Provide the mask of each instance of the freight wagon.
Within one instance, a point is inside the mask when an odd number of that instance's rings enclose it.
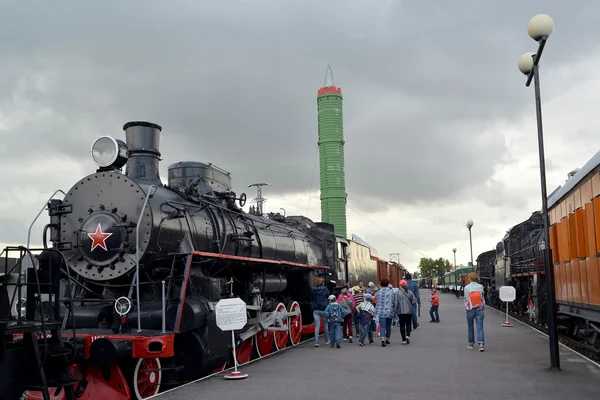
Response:
[[[401,278],[404,276],[404,269],[402,265],[394,262],[389,262],[376,256],[373,248],[363,242],[359,243],[353,240],[348,240],[338,237],[338,246],[337,275],[334,279],[338,290],[342,288],[357,285],[361,280],[366,287],[369,282],[373,282],[378,286],[383,278],[389,279],[393,286],[397,287]]]

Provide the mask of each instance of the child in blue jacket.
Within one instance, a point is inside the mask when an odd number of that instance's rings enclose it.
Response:
[[[331,347],[335,346],[340,349],[340,344],[342,340],[341,329],[341,324],[343,320],[343,316],[342,309],[341,305],[337,303],[334,295],[330,295],[328,299],[329,303],[325,310],[325,314],[328,320],[330,329],[330,339]]]

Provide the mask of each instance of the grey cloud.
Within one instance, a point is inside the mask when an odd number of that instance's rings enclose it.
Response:
[[[326,64],[332,64],[337,84],[344,89],[348,197],[362,209],[384,209],[389,205],[451,198],[491,178],[494,166],[502,163],[507,149],[500,137],[481,137],[495,122],[516,119],[523,113],[533,113],[532,95],[515,67],[519,54],[536,48],[525,32],[528,19],[539,12],[549,12],[558,23],[543,62],[557,69],[589,53],[582,50],[593,41],[596,31],[594,17],[600,7],[591,1],[574,8],[559,1],[508,5],[466,1],[459,4],[394,2],[376,7],[344,1],[322,2],[310,1],[295,5],[277,2],[231,2],[221,5],[171,1],[167,7],[157,2],[132,3],[104,2],[102,6],[5,6],[0,21],[0,41],[3,78],[0,82],[0,112],[27,110],[19,125],[4,132],[24,149],[19,156],[34,157],[51,151],[74,160],[83,160],[93,139],[102,133],[120,135],[123,122],[144,118],[163,125],[162,151],[166,164],[183,159],[200,159],[212,162],[232,172],[237,190],[257,180],[271,182],[273,194],[309,190],[316,152],[316,91],[322,83]],[[0,149],[4,160],[16,155],[14,151]],[[377,101],[387,95],[388,109]]]

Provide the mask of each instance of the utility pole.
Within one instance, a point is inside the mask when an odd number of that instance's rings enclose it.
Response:
[[[390,262],[396,262],[399,266],[400,264],[400,259],[401,253],[390,253]],[[406,276],[402,276],[403,279]],[[394,283],[391,284],[394,285]],[[397,282],[396,284],[398,284]]]

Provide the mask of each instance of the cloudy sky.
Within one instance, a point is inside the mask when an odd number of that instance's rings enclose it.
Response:
[[[181,160],[210,161],[231,172],[237,192],[254,182],[268,181],[266,211],[286,210],[287,214],[303,214],[320,221],[318,168],[313,174],[317,151],[316,95],[329,63],[344,96],[348,214],[348,229],[376,247],[381,256],[400,251],[401,261],[413,271],[422,255],[452,259],[452,247],[458,247],[457,263],[469,262],[468,219],[474,219],[473,236],[474,255],[493,248],[508,228],[526,218],[541,205],[533,91],[517,69],[517,57],[538,47],[527,35],[527,21],[538,12],[552,15],[557,25],[544,53],[541,71],[549,192],[565,181],[568,171],[581,166],[598,151],[598,108],[600,104],[600,52],[595,41],[600,32],[597,22],[600,4],[590,1],[572,6],[563,1],[494,2],[470,1],[288,1],[276,0],[220,1],[124,1],[82,2],[20,2],[0,0],[0,193],[0,243],[25,243],[28,224],[54,189],[68,190],[80,177],[94,171],[88,148],[97,136],[108,134],[123,138],[122,124],[131,120],[148,120],[164,126],[161,142],[163,178],[168,164]],[[34,231],[33,242],[41,242],[42,220]]]

